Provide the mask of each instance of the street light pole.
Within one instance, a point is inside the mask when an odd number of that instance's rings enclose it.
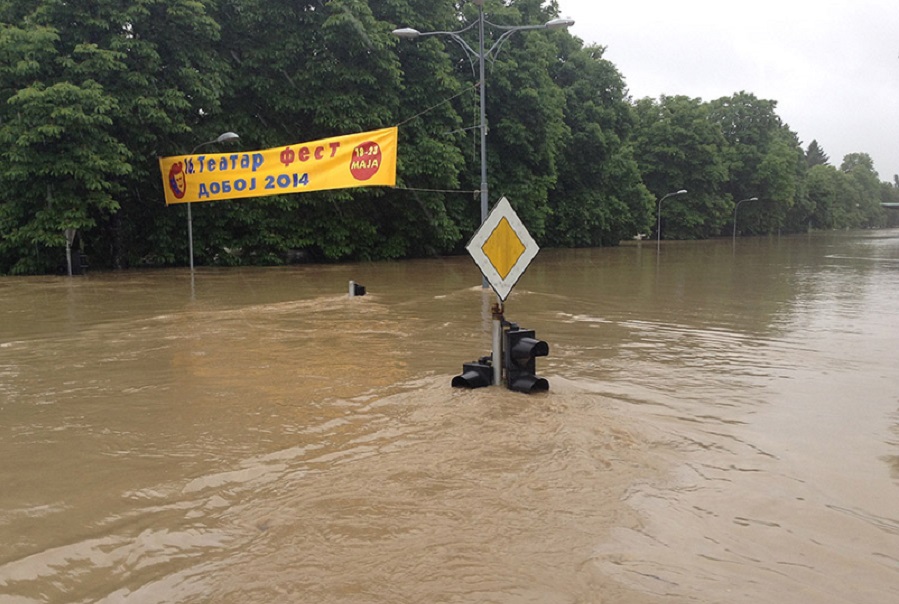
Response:
[[[195,155],[197,151],[204,146],[216,143],[231,142],[239,139],[239,135],[233,132],[225,132],[215,139],[201,143],[194,147],[189,155]],[[189,243],[189,262],[191,274],[194,272],[194,258],[193,247],[192,224],[191,202],[187,202],[187,220]]]
[[[520,31],[567,28],[574,24],[574,20],[557,18],[540,25],[518,26],[503,26],[491,23],[484,18],[484,0],[472,0],[478,7],[478,20],[459,30],[449,31],[421,32],[411,28],[396,29],[392,33],[398,37],[411,39],[427,36],[448,36],[461,46],[468,56],[470,62],[476,56],[478,63],[480,153],[480,225],[483,226],[488,216],[488,187],[486,147],[487,126],[486,113],[486,59],[492,55],[495,60],[503,43],[514,33]],[[502,302],[494,306],[492,335],[493,343],[492,363],[494,375],[494,383],[498,385],[501,381],[503,357],[502,352]],[[485,25],[489,25],[493,28],[502,32],[490,48],[485,50]],[[478,46],[476,52],[461,36],[476,25],[478,29]],[[482,287],[485,292],[489,286],[486,275],[482,279]]]
[[[411,39],[428,36],[448,36],[458,43],[468,55],[470,60],[474,57],[478,58],[480,119],[480,160],[481,166],[480,203],[481,225],[486,221],[488,212],[488,194],[486,148],[487,127],[486,114],[486,89],[485,60],[491,56],[495,59],[503,42],[515,32],[533,30],[548,30],[566,28],[574,24],[574,20],[557,18],[540,25],[516,26],[502,26],[486,21],[484,14],[484,0],[472,0],[478,7],[478,20],[460,30],[452,31],[421,32],[411,28],[400,28],[392,32],[396,37]],[[493,28],[503,32],[489,49],[485,50],[485,25],[489,25]],[[471,29],[476,25],[478,26],[478,50],[476,51],[460,36]],[[488,285],[485,277],[484,288]]]
[[[479,15],[478,21],[479,27],[479,49],[478,53],[479,65],[479,81],[480,147],[481,178],[480,191],[480,223],[483,224],[486,220],[489,201],[488,194],[486,151],[487,124],[486,119],[486,86],[485,63],[485,24],[483,6],[484,0],[473,0],[478,7]],[[485,289],[489,285],[485,276],[482,281],[482,285]]]
[[[751,198],[741,200],[736,203],[734,208],[733,229],[733,235],[732,239],[734,245],[735,243],[736,234],[737,228],[737,212],[739,207],[743,202],[752,201],[757,201],[758,199],[756,196]]]
[[[657,221],[657,255],[660,251],[660,244],[661,224],[660,220],[661,214],[661,205],[664,200],[670,197],[682,195],[687,193],[689,191],[682,189],[675,192],[671,192],[667,194],[660,198],[657,204],[658,208]]]

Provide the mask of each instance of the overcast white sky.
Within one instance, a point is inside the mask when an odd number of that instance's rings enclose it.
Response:
[[[744,90],[760,98],[778,101],[777,114],[798,134],[804,149],[815,138],[829,156],[832,164],[838,167],[847,153],[868,152],[882,180],[891,181],[899,171],[899,2],[895,0],[685,0],[559,0],[561,16],[576,19],[571,32],[585,42],[606,46],[605,57],[617,66],[634,98],[684,95],[709,101]]]

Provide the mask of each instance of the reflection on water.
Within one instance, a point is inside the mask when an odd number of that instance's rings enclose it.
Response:
[[[490,351],[489,302],[471,259],[268,269],[198,270],[192,295],[188,272],[158,271],[0,281],[0,602],[627,602],[893,602],[899,597],[899,386],[895,361],[899,348],[899,231],[667,244],[610,249],[542,251],[507,302],[507,316],[550,342],[550,356],[537,362],[552,390],[531,397],[495,387],[466,392],[448,387],[461,365]],[[369,295],[351,300],[345,294],[350,278],[366,285]]]

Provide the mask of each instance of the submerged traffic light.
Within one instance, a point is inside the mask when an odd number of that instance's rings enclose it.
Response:
[[[488,386],[493,383],[493,369],[490,361],[490,357],[486,356],[470,363],[463,363],[463,374],[453,377],[451,387],[476,388]]]
[[[536,375],[536,357],[547,356],[549,351],[548,343],[535,339],[535,330],[523,330],[513,323],[504,333],[504,361],[506,376],[506,385],[510,390],[528,393],[539,391],[547,391],[549,387],[548,381]]]

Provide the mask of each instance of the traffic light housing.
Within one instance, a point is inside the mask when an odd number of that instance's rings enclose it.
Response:
[[[463,364],[462,374],[454,377],[451,382],[452,387],[473,388],[485,387],[493,384],[493,370],[489,355],[472,362]]]
[[[536,375],[536,357],[547,356],[549,351],[548,343],[536,339],[534,330],[521,330],[517,325],[511,324],[509,328],[504,331],[504,362],[507,386],[510,390],[528,393],[549,390],[549,385],[547,380]]]

